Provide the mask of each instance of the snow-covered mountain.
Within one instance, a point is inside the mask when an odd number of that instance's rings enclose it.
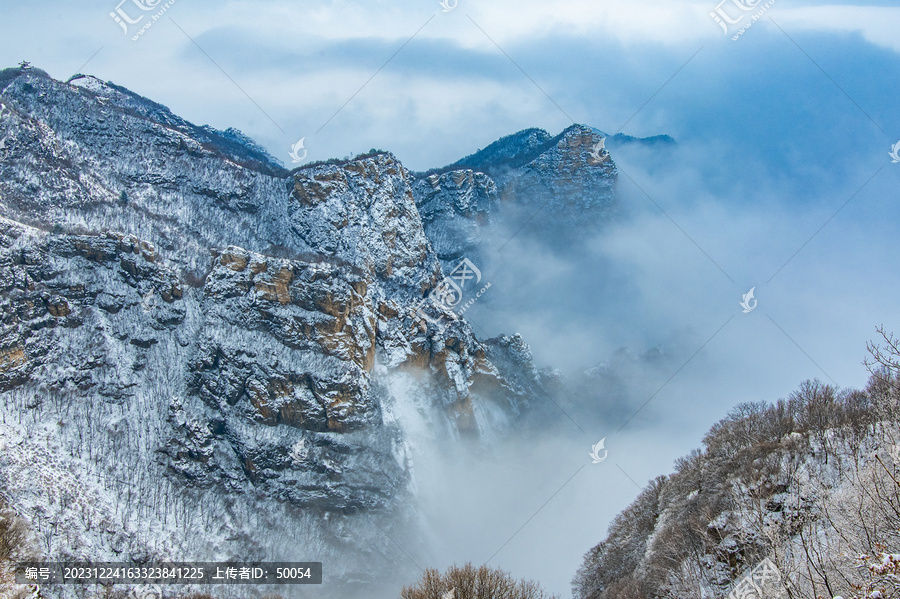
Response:
[[[328,579],[364,586],[405,565],[397,539],[411,552],[423,538],[414,506],[417,454],[436,443],[454,451],[483,447],[531,416],[551,417],[540,390],[549,375],[535,370],[528,347],[519,335],[482,339],[433,292],[447,284],[448,266],[494,243],[508,206],[532,209],[548,201],[562,219],[603,220],[613,202],[616,170],[596,130],[576,125],[555,137],[534,129],[510,137],[438,173],[413,175],[389,152],[287,170],[239,131],[198,127],[128,90],[85,75],[60,83],[36,68],[0,70],[0,404],[2,408],[0,471],[5,498],[26,520],[43,556],[117,560],[176,559],[315,559],[328,563]]]
[[[448,166],[417,174],[415,191],[425,230],[442,262],[447,265],[463,256],[476,256],[482,260],[525,226],[541,223],[536,232],[540,239],[558,243],[580,233],[590,232],[607,220],[613,212],[618,171],[605,146],[606,134],[594,128],[575,124],[554,137],[542,129],[529,129],[507,136]]]

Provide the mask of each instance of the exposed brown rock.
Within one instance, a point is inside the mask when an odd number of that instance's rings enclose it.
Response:
[[[248,258],[245,256],[237,255],[228,251],[222,253],[219,259],[221,264],[231,269],[231,270],[239,272],[244,270],[247,266],[248,262]]]
[[[47,308],[51,316],[58,317],[63,317],[68,316],[71,312],[69,305],[65,298],[57,298],[56,301],[49,302]]]
[[[19,346],[8,349],[0,350],[0,372],[5,372],[15,368],[23,364],[27,361],[27,357],[24,348]]]

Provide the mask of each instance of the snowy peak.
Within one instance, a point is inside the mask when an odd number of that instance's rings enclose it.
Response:
[[[573,124],[556,136],[551,136],[547,131],[537,128],[526,129],[499,139],[486,147],[447,166],[430,170],[419,176],[425,176],[463,169],[469,169],[486,173],[492,176],[503,175],[507,170],[522,168],[537,159],[543,154],[559,146],[568,147],[579,147],[585,143],[590,149],[606,136],[601,130],[578,124]],[[571,168],[585,163],[573,153],[558,157],[572,160]]]
[[[416,200],[428,237],[445,267],[464,257],[484,258],[511,236],[509,231],[521,228],[523,223],[537,225],[525,233],[547,240],[572,239],[601,225],[613,211],[618,170],[605,146],[606,135],[597,129],[576,123],[554,137],[541,129],[527,129],[503,138],[483,149],[448,166],[416,175]],[[553,217],[548,219],[532,219],[539,211]]]
[[[234,127],[221,131],[207,125],[197,126],[176,115],[167,107],[111,82],[104,82],[96,77],[82,74],[76,74],[63,84],[46,77],[49,84],[55,84],[64,90],[66,85],[84,91],[101,105],[119,110],[130,115],[143,117],[149,121],[181,132],[225,154],[234,160],[275,172],[280,172],[284,170],[280,162],[259,145]],[[30,69],[25,74],[31,74]]]
[[[435,171],[442,171],[462,169],[470,169],[483,172],[489,172],[494,168],[505,166],[515,167],[524,164],[540,151],[552,137],[549,133],[542,129],[536,128],[530,128],[504,137],[492,143],[483,149],[463,158],[456,162]]]
[[[541,149],[540,153],[527,163],[525,167],[533,166],[534,168],[545,169],[554,168],[561,171],[574,172],[593,167],[601,167],[607,163],[612,167],[612,161],[604,147],[606,135],[596,129],[582,125],[573,125],[554,138],[546,142]],[[612,174],[615,169],[605,169],[604,174]]]
[[[584,224],[589,229],[603,222],[610,214],[614,205],[618,171],[612,158],[605,149],[605,135],[598,130],[582,125],[574,125],[519,158],[525,163],[516,167],[504,166],[491,169],[491,174],[497,184],[502,202],[516,207],[520,212],[532,217],[540,211],[554,216],[542,234],[557,238],[566,228],[575,233]]]

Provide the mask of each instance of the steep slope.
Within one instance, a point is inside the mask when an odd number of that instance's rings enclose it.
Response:
[[[407,564],[395,540],[414,538],[419,524],[413,510],[416,447],[427,444],[474,447],[506,432],[526,415],[545,409],[536,388],[542,382],[520,337],[478,341],[469,325],[429,295],[444,278],[416,205],[413,176],[387,152],[288,172],[240,133],[193,126],[156,103],[88,76],[62,83],[33,68],[0,71],[0,305],[0,393],[6,449],[0,459],[0,475],[9,500],[44,540],[44,555],[136,560],[152,557],[189,559],[254,558],[320,559],[329,563],[329,579],[364,585]],[[421,550],[413,539],[406,551]]]
[[[831,597],[886,599],[900,596],[897,551],[900,547],[900,482],[899,371],[896,352],[888,369],[877,369],[865,391],[840,391],[816,381],[807,381],[785,401],[739,405],[704,437],[704,448],[676,461],[676,473],[655,479],[610,526],[607,538],[589,551],[572,584],[576,599],[735,597],[781,596],[808,599]]]

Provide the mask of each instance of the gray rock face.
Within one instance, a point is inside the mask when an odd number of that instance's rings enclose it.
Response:
[[[341,166],[321,166],[300,170],[293,175],[288,218],[292,232],[310,247],[325,254],[337,256],[385,283],[391,289],[420,296],[427,289],[433,287],[439,276],[439,265],[423,229],[421,219],[417,210],[408,171],[391,155],[376,155],[372,158],[348,162]]]
[[[495,182],[486,174],[467,169],[426,176],[416,182],[415,188],[418,207],[426,233],[438,257],[444,261],[451,261],[477,252],[491,241],[489,234],[491,226],[499,215],[499,194]]]
[[[240,133],[194,126],[149,100],[87,76],[61,83],[36,70],[0,71],[0,400],[6,449],[0,457],[0,477],[11,499],[41,535],[46,525],[68,533],[46,534],[45,554],[99,559],[192,558],[297,558],[298,543],[311,553],[304,558],[331,559],[332,577],[367,581],[378,570],[396,572],[397,547],[384,536],[414,532],[415,444],[477,445],[506,431],[535,405],[540,377],[520,336],[478,341],[467,323],[437,306],[427,321],[420,316],[421,301],[443,278],[439,259],[483,242],[480,226],[491,221],[504,193],[525,193],[508,173],[501,189],[484,172],[453,171],[425,181],[415,179],[390,153],[287,171]],[[589,136],[566,137],[531,161],[521,174],[552,187],[552,164],[583,155]],[[556,177],[577,179],[577,165]],[[614,166],[597,167],[608,182]],[[68,499],[47,499],[63,488]]]

